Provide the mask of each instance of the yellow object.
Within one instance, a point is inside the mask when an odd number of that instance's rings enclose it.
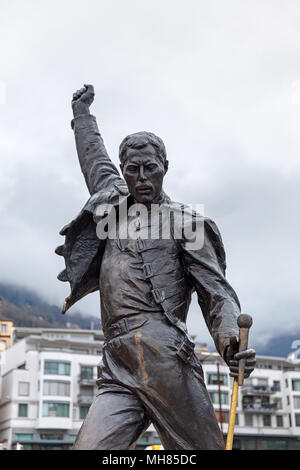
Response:
[[[162,446],[160,445],[150,445],[152,446],[148,446],[144,449],[147,450],[162,450]]]
[[[236,417],[236,413],[238,397],[238,388],[239,390],[238,380],[234,379],[231,401],[230,414],[229,419],[227,436],[226,445],[226,450],[232,450],[233,441],[234,433],[234,429]]]

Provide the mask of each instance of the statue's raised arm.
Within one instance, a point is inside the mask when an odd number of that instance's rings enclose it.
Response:
[[[96,118],[90,114],[90,107],[94,100],[94,89],[92,85],[84,85],[84,87],[74,93],[72,101],[72,106],[74,118],[72,121],[72,127],[74,131],[77,151],[80,164],[89,191],[91,195],[99,191],[106,190],[114,186],[124,186],[125,182],[121,177],[116,167],[112,162],[109,157],[105,147],[97,125]]]

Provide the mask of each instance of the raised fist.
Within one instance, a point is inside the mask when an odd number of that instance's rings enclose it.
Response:
[[[94,89],[93,85],[86,85],[85,83],[84,87],[79,90],[78,90],[73,94],[72,105],[74,116],[81,114],[85,114],[89,113],[89,108],[92,103],[94,99]]]

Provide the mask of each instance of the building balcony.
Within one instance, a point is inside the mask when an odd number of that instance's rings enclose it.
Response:
[[[78,398],[78,403],[80,404],[84,404],[89,405],[93,402],[94,398],[94,396],[79,395]]]
[[[271,413],[277,411],[278,408],[277,403],[266,404],[254,403],[248,403],[242,405],[243,409],[244,412],[261,413]]]
[[[93,377],[83,376],[79,375],[79,380],[80,384],[85,385],[95,386],[97,378]]]
[[[276,392],[275,388],[273,387],[258,385],[260,386],[249,385],[247,385],[242,387],[242,394],[253,395],[270,395]]]

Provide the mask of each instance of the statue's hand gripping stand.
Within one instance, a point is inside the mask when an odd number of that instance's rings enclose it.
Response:
[[[235,423],[236,417],[236,411],[238,398],[238,394],[239,386],[242,386],[244,382],[244,373],[245,369],[246,359],[239,359],[239,364],[238,377],[234,379],[232,395],[230,413],[228,427],[226,446],[226,450],[232,450],[234,430]],[[239,352],[245,351],[247,349],[248,343],[249,330],[252,324],[252,320],[251,316],[244,314],[240,314],[237,321],[239,328]]]

